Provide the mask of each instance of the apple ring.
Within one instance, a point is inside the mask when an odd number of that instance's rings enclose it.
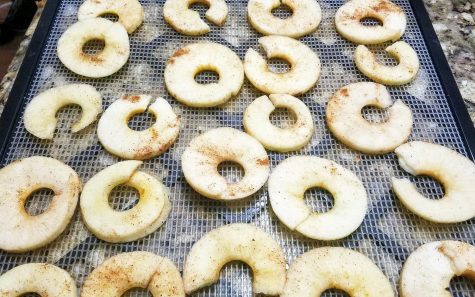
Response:
[[[127,32],[121,24],[112,22],[106,19],[100,18],[94,18],[80,21],[70,26],[61,36],[58,42],[57,49],[57,53],[59,58],[64,65],[73,72],[83,76],[94,78],[99,78],[108,76],[118,71],[127,62],[129,55],[129,40]],[[105,44],[104,49],[97,54],[93,55],[83,53],[83,47],[87,42],[95,39],[104,40]]]
[[[404,206],[417,215],[429,221],[440,223],[457,223],[472,219],[475,215],[475,165],[471,160],[460,154],[443,146],[419,141],[414,141],[402,145],[395,150],[400,165],[404,170],[413,175],[427,175],[435,178],[444,186],[445,196],[440,199],[429,199],[420,194],[412,183],[406,178],[402,179],[392,178],[392,187],[395,193]]]
[[[280,246],[271,236],[255,226],[247,224],[231,224],[212,230],[206,234],[194,244],[186,258],[183,275],[185,291],[188,295],[199,289],[210,285],[218,281],[219,277],[220,271],[224,265],[232,261],[242,261],[251,267],[253,274],[253,282],[252,286],[254,294],[278,295],[282,292],[286,279],[286,264],[284,255]]]
[[[408,258],[404,264],[401,274],[400,281],[400,289],[401,297],[449,297],[453,296],[447,290],[451,280],[454,276],[466,276],[475,281],[475,247],[467,243],[456,241],[439,241],[425,244],[416,249]]]
[[[366,213],[368,204],[366,191],[361,181],[354,173],[334,162],[329,160],[311,156],[293,156],[283,161],[273,170],[268,182],[269,196],[272,208],[278,219],[291,230],[295,230],[309,238],[323,240],[334,240],[344,238],[356,230],[363,221]],[[334,198],[334,207],[326,213],[313,213],[309,206],[305,204],[304,195],[305,191],[314,187],[321,187],[331,192]]]
[[[173,262],[166,258],[147,252],[138,251],[134,252],[122,253],[112,257],[105,261],[92,271],[87,277],[82,288],[81,297],[120,297],[127,291],[134,288],[141,288],[148,289],[152,296],[159,297],[185,297],[183,286],[183,282],[179,272]]]
[[[211,130],[194,138],[184,152],[182,156],[182,167],[185,178],[192,188],[204,196],[212,199],[221,200],[230,200],[241,199],[250,196],[261,188],[267,180],[269,172],[269,160],[266,152],[262,145],[255,139],[247,134],[235,129],[223,127]],[[239,182],[233,183],[227,183],[226,179],[220,175],[217,169],[219,164],[225,161],[233,161],[239,163],[243,168],[245,172],[244,176]]]
[[[59,161],[52,158],[37,156],[14,161],[0,170],[0,226],[0,249],[10,252],[24,252],[33,250],[44,246],[56,239],[66,228],[74,213],[81,188],[81,182],[76,172],[70,167]],[[25,202],[33,192],[45,188],[53,190],[55,194],[47,210],[38,215],[32,216],[25,211]]]
[[[226,102],[233,96],[238,94],[244,81],[244,71],[242,63],[238,56],[230,49],[220,44],[209,42],[197,43],[188,45],[176,51],[168,61],[166,65],[164,75],[166,87],[172,96],[184,104],[193,107],[212,107]],[[208,70],[217,72],[220,80],[216,83],[202,84],[195,82],[195,76],[199,73]]]
[[[385,86],[370,82],[361,82],[348,85],[337,91],[328,103],[326,111],[326,121],[330,130],[335,137],[344,144],[353,149],[370,154],[384,154],[392,151],[397,147],[407,141],[411,133],[413,123],[412,110],[399,99],[393,105],[390,95]],[[361,111],[364,106],[374,106],[380,108],[388,108],[389,114],[387,121],[380,123],[372,123],[363,118]]]
[[[24,122],[26,130],[35,136],[41,139],[52,139],[56,128],[57,122],[56,113],[63,107],[67,105],[75,104],[80,106],[82,110],[81,118],[71,127],[71,131],[75,133],[85,128],[95,121],[97,117],[102,111],[102,98],[100,93],[92,86],[85,84],[70,84],[46,90],[34,97],[25,109],[24,118]]]
[[[386,0],[350,0],[339,8],[335,16],[335,22],[337,31],[345,38],[357,44],[376,44],[383,43],[387,41],[396,41],[404,34],[407,22],[405,14],[401,8],[390,1]],[[383,25],[371,26],[362,25],[361,20],[365,18],[374,18],[382,22]]]
[[[284,36],[263,36],[258,41],[264,50],[268,59],[277,58],[283,59],[290,63],[291,68],[288,72],[282,73],[276,73],[271,71],[268,67],[266,60],[257,52],[250,47],[245,56],[244,68],[246,76],[253,85],[262,92],[269,94],[282,94],[297,95],[305,93],[316,84],[320,76],[321,65],[318,57],[310,48],[300,41]]]
[[[420,66],[417,54],[410,45],[403,41],[399,41],[390,46],[385,49],[388,54],[396,59],[400,63],[396,66],[388,66],[378,63],[374,54],[364,45],[359,45],[356,49],[354,57],[357,68],[366,76],[374,81],[387,85],[404,85],[414,80],[419,70]]]
[[[55,297],[77,297],[77,290],[75,282],[69,274],[68,272],[56,266],[45,263],[30,263],[18,266],[12,269],[0,276],[0,296],[5,297],[18,297],[28,293],[35,293],[40,296]]]
[[[247,7],[248,13],[248,18],[251,25],[259,32],[265,35],[279,35],[297,38],[311,33],[315,31],[320,23],[322,16],[320,5],[314,0],[250,0]],[[272,10],[279,7],[281,5],[287,5],[292,11],[292,15],[288,18],[282,19],[273,15]]]
[[[118,15],[118,22],[126,29],[129,34],[133,33],[142,23],[144,19],[144,11],[142,5],[136,0],[87,0],[79,7],[78,14],[78,20],[80,21],[91,18],[96,18],[108,13]]]
[[[344,291],[350,296],[385,297],[394,297],[394,293],[390,282],[380,269],[366,256],[358,252],[346,248],[338,247],[324,247],[317,248],[303,254],[292,263],[287,274],[287,280],[282,297],[312,297],[321,296],[325,290],[334,288]]]
[[[307,106],[300,100],[290,95],[282,94],[273,94],[268,96],[262,96],[254,100],[246,109],[244,113],[243,123],[245,129],[248,134],[256,138],[266,149],[282,152],[287,152],[297,150],[306,145],[310,140],[314,131],[314,126],[312,116]],[[283,107],[289,109],[296,117],[296,122],[291,126],[287,128],[281,128],[276,126],[271,123],[269,117],[276,107]]]
[[[80,204],[82,216],[86,225],[91,232],[99,238],[105,241],[114,243],[125,242],[129,242],[144,237],[153,232],[165,222],[169,214],[171,207],[166,188],[154,177],[146,173],[136,170],[143,163],[140,161],[123,161],[110,166],[104,169],[92,177],[85,185],[81,195]],[[138,190],[140,196],[139,201],[135,206],[128,210],[124,211],[115,211],[109,204],[109,196],[112,189],[121,184],[126,184]]]
[[[164,18],[167,23],[178,32],[182,34],[195,36],[196,35],[202,35],[207,33],[210,31],[210,27],[201,19],[199,13],[189,8],[190,5],[194,3],[200,3],[210,6],[205,15],[206,19],[215,25],[222,26],[226,20],[228,12],[228,8],[224,0],[167,0],[164,5],[163,10]]]
[[[130,96],[125,96],[113,102],[105,111],[99,121],[97,132],[99,140],[107,151],[122,158],[127,159],[143,160],[152,158],[161,154],[169,148],[175,141],[179,133],[180,120],[166,100],[159,98],[150,105],[152,97],[148,95],[134,95]],[[134,115],[146,111],[150,112],[155,115],[156,121],[152,126],[147,129],[140,131],[136,131],[129,128],[128,123],[129,119]]]

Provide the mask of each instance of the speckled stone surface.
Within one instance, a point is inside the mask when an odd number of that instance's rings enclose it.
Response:
[[[475,121],[475,19],[475,0],[454,0],[450,1],[444,0],[424,0],[443,49],[451,67],[462,95],[465,101],[473,121]]]
[[[434,26],[457,82],[473,121],[475,121],[475,0],[424,0]],[[9,68],[9,71],[0,84],[0,112],[2,112],[4,104],[8,97],[15,78],[24,56],[30,40],[35,28],[41,12],[42,3],[40,2],[40,8],[32,24],[26,34],[26,36]]]

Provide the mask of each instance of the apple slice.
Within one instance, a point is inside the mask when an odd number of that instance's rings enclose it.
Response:
[[[408,258],[404,264],[401,274],[400,281],[400,289],[401,297],[452,297],[451,293],[447,289],[450,284],[450,280],[455,276],[465,275],[475,281],[475,247],[469,244],[457,241],[439,241],[425,244],[416,249]]]
[[[441,182],[444,188],[445,194],[441,199],[429,199],[420,194],[408,178],[399,179],[392,177],[392,187],[398,198],[410,211],[423,218],[430,221],[440,223],[455,223],[469,220],[475,216],[475,165],[471,160],[460,154],[448,148],[435,144],[418,141],[414,141],[402,145],[395,150],[398,157],[399,163],[404,170],[413,175],[427,175],[432,177]]]
[[[226,264],[232,261],[242,261],[251,267],[253,274],[253,294],[280,295],[286,280],[286,265],[284,255],[282,250],[278,243],[269,235],[257,227],[247,224],[231,224],[213,230],[206,234],[199,240],[195,243],[187,256],[184,269],[184,277],[185,291],[188,295],[199,289],[210,285],[218,281],[221,268]]]
[[[366,256],[358,252],[346,248],[338,247],[324,247],[315,249],[303,254],[292,263],[288,271],[287,280],[282,297],[311,297],[320,296],[325,291],[332,288],[343,290],[350,296],[385,297],[394,297],[394,293],[390,282],[380,269]]]

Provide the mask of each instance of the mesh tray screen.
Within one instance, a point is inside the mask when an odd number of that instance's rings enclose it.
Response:
[[[333,160],[354,171],[363,181],[369,196],[369,210],[363,223],[357,231],[343,240],[332,242],[310,240],[291,232],[280,223],[270,209],[266,187],[244,201],[226,204],[212,201],[199,196],[185,182],[181,171],[180,156],[192,138],[209,129],[224,126],[242,129],[242,113],[247,105],[261,94],[246,81],[239,95],[221,107],[206,109],[187,108],[169,96],[164,86],[163,73],[166,60],[177,49],[192,42],[211,40],[228,46],[242,58],[249,47],[257,48],[258,35],[247,23],[245,1],[228,1],[229,11],[228,20],[222,28],[211,25],[212,30],[208,35],[200,37],[188,37],[175,33],[164,21],[162,15],[163,1],[141,0],[146,14],[144,23],[131,37],[131,55],[128,62],[119,72],[106,79],[88,79],[75,75],[62,65],[56,55],[56,43],[62,32],[77,20],[76,16],[81,0],[62,0],[27,96],[26,102],[43,90],[68,83],[86,82],[96,87],[104,97],[104,109],[123,94],[149,94],[166,98],[181,117],[182,122],[179,140],[163,155],[145,162],[141,169],[158,177],[168,187],[173,208],[168,220],[159,230],[140,240],[125,244],[107,244],[97,239],[87,231],[77,212],[70,226],[54,243],[37,251],[19,255],[0,253],[0,273],[26,262],[52,262],[70,272],[80,286],[88,273],[105,259],[120,252],[139,250],[151,251],[169,258],[182,270],[185,256],[195,241],[210,230],[228,223],[241,222],[255,224],[271,234],[282,245],[289,264],[301,254],[313,248],[328,245],[349,247],[368,255],[387,275],[396,290],[401,264],[415,248],[430,241],[448,239],[461,240],[474,244],[474,221],[451,225],[430,224],[409,213],[398,201],[390,189],[390,176],[408,176],[398,165],[394,154],[379,156],[369,156],[347,149],[336,141],[325,127],[324,120],[325,105],[331,95],[345,84],[368,80],[355,68],[352,57],[356,45],[344,40],[336,33],[333,22],[334,14],[343,1],[319,1],[323,12],[323,20],[316,33],[300,39],[319,55],[322,63],[322,76],[316,87],[300,98],[310,109],[315,120],[316,130],[310,144],[299,152],[286,154],[269,153],[272,167],[276,166],[280,161],[294,154],[315,155]],[[416,81],[406,86],[389,88],[393,100],[401,99],[410,106],[414,114],[414,128],[411,139],[439,143],[466,155],[458,129],[408,0],[396,0],[408,16],[407,31],[403,37],[417,52],[421,63],[421,69]],[[34,155],[52,156],[75,168],[84,183],[97,172],[119,160],[105,151],[98,142],[94,125],[76,134],[69,133],[69,128],[79,114],[79,108],[71,107],[60,111],[58,128],[53,141],[40,141],[26,132],[22,123],[17,123],[3,165],[17,159]],[[203,290],[196,296],[251,296],[251,271],[242,263],[231,263],[223,269],[219,283]],[[111,202],[116,209],[127,209],[136,202],[136,193],[126,186],[115,189]],[[324,191],[312,190],[307,193],[307,202],[318,212],[331,208],[332,200]],[[422,177],[410,177],[422,193],[435,199],[443,194],[441,187],[431,179]],[[462,278],[455,278],[450,289],[456,296],[475,296],[475,286]],[[48,204],[50,192],[40,191],[29,201],[28,210],[32,213]],[[145,129],[153,120],[152,116],[146,114],[133,117],[130,126],[138,129]],[[219,168],[230,180],[239,178],[243,171],[231,164],[225,164]],[[291,121],[285,111],[272,114],[272,122],[285,126]],[[384,117],[384,113],[369,109],[364,109],[365,118],[376,121]],[[383,51],[385,45],[372,47],[386,63],[394,63]],[[197,78],[202,82],[216,80],[213,74],[205,73]],[[147,296],[145,290],[131,290],[127,296]],[[276,70],[287,68],[285,64],[275,60],[271,67]],[[340,291],[326,291],[324,296],[345,296]],[[201,5],[192,5],[203,16],[206,8]],[[277,14],[285,17],[289,12],[277,9]]]

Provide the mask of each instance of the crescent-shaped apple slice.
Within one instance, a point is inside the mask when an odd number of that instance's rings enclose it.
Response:
[[[284,255],[282,250],[278,243],[268,234],[256,227],[248,224],[230,224],[211,231],[205,235],[195,243],[186,259],[184,270],[184,279],[185,291],[188,295],[199,289],[207,286],[218,281],[221,268],[230,261],[242,261],[249,265],[253,273],[253,294],[280,295],[285,284],[286,276],[286,265]]]
[[[82,110],[81,118],[71,127],[71,131],[75,133],[83,129],[95,121],[97,117],[102,110],[102,101],[101,94],[92,86],[85,84],[70,84],[46,90],[35,97],[34,97],[25,109],[24,120],[25,127],[28,132],[41,139],[52,139],[56,128],[57,122],[56,113],[65,106],[74,104],[80,106]]]

